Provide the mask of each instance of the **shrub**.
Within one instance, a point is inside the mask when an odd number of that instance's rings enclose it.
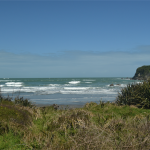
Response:
[[[27,99],[25,99],[22,97],[16,97],[14,101],[15,104],[18,104],[24,106],[32,107],[33,106],[31,102]]]
[[[2,97],[4,96],[0,95],[0,100],[1,104],[3,102],[11,102],[12,100],[11,96],[10,98],[9,95],[6,97]]]
[[[150,80],[146,81],[142,82],[144,83],[130,84],[128,84],[127,87],[123,88],[122,87],[121,93],[118,93],[118,97],[116,99],[116,103],[119,105],[134,105],[138,107],[139,108],[148,108],[149,110],[150,106]]]
[[[13,101],[13,98],[11,97],[9,97],[9,95],[6,97],[5,97],[1,95],[0,96],[0,104],[7,104],[5,105],[9,104],[7,105],[13,105],[17,104],[21,106],[30,107],[30,108],[34,106],[29,100],[22,97],[16,97]]]

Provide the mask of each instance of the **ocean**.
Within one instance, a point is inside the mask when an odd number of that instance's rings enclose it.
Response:
[[[101,101],[111,101],[109,102],[115,101],[116,98],[121,89],[132,83],[138,82],[140,82],[135,80],[131,80],[127,78],[116,77],[112,77],[107,78],[0,78],[1,95],[5,96],[9,96],[8,95],[13,98],[17,96],[26,98],[36,105],[51,105],[53,104],[64,105],[84,106],[87,102],[94,102],[98,103]],[[110,84],[114,84],[114,86],[110,86]]]

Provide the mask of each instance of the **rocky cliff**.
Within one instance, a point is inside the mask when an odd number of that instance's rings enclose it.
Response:
[[[133,78],[131,79],[138,80],[148,80],[146,79],[150,78],[150,65],[148,66],[144,66],[137,68],[136,72]]]

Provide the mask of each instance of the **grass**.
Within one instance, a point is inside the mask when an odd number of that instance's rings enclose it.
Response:
[[[33,150],[62,149],[60,150],[67,149],[84,150],[93,149],[97,150],[102,149],[129,149],[133,150],[140,149],[150,149],[150,110],[148,109],[138,108],[132,105],[130,106],[125,105],[119,106],[115,103],[106,103],[100,102],[99,104],[92,102],[86,104],[83,108],[67,109],[56,109],[52,106],[48,106],[44,108],[27,105],[23,106],[23,103],[16,103],[8,98],[3,98],[0,103],[0,149],[21,150]],[[23,98],[20,100],[23,101]]]

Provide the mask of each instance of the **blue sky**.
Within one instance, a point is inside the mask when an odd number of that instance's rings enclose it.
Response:
[[[106,1],[72,1],[35,1],[6,1],[0,0],[0,73],[0,77],[4,78],[19,77],[133,77],[137,67],[145,65],[150,65],[150,21],[149,17],[150,13],[150,1],[135,1],[137,0],[129,1],[112,1],[114,0]]]

